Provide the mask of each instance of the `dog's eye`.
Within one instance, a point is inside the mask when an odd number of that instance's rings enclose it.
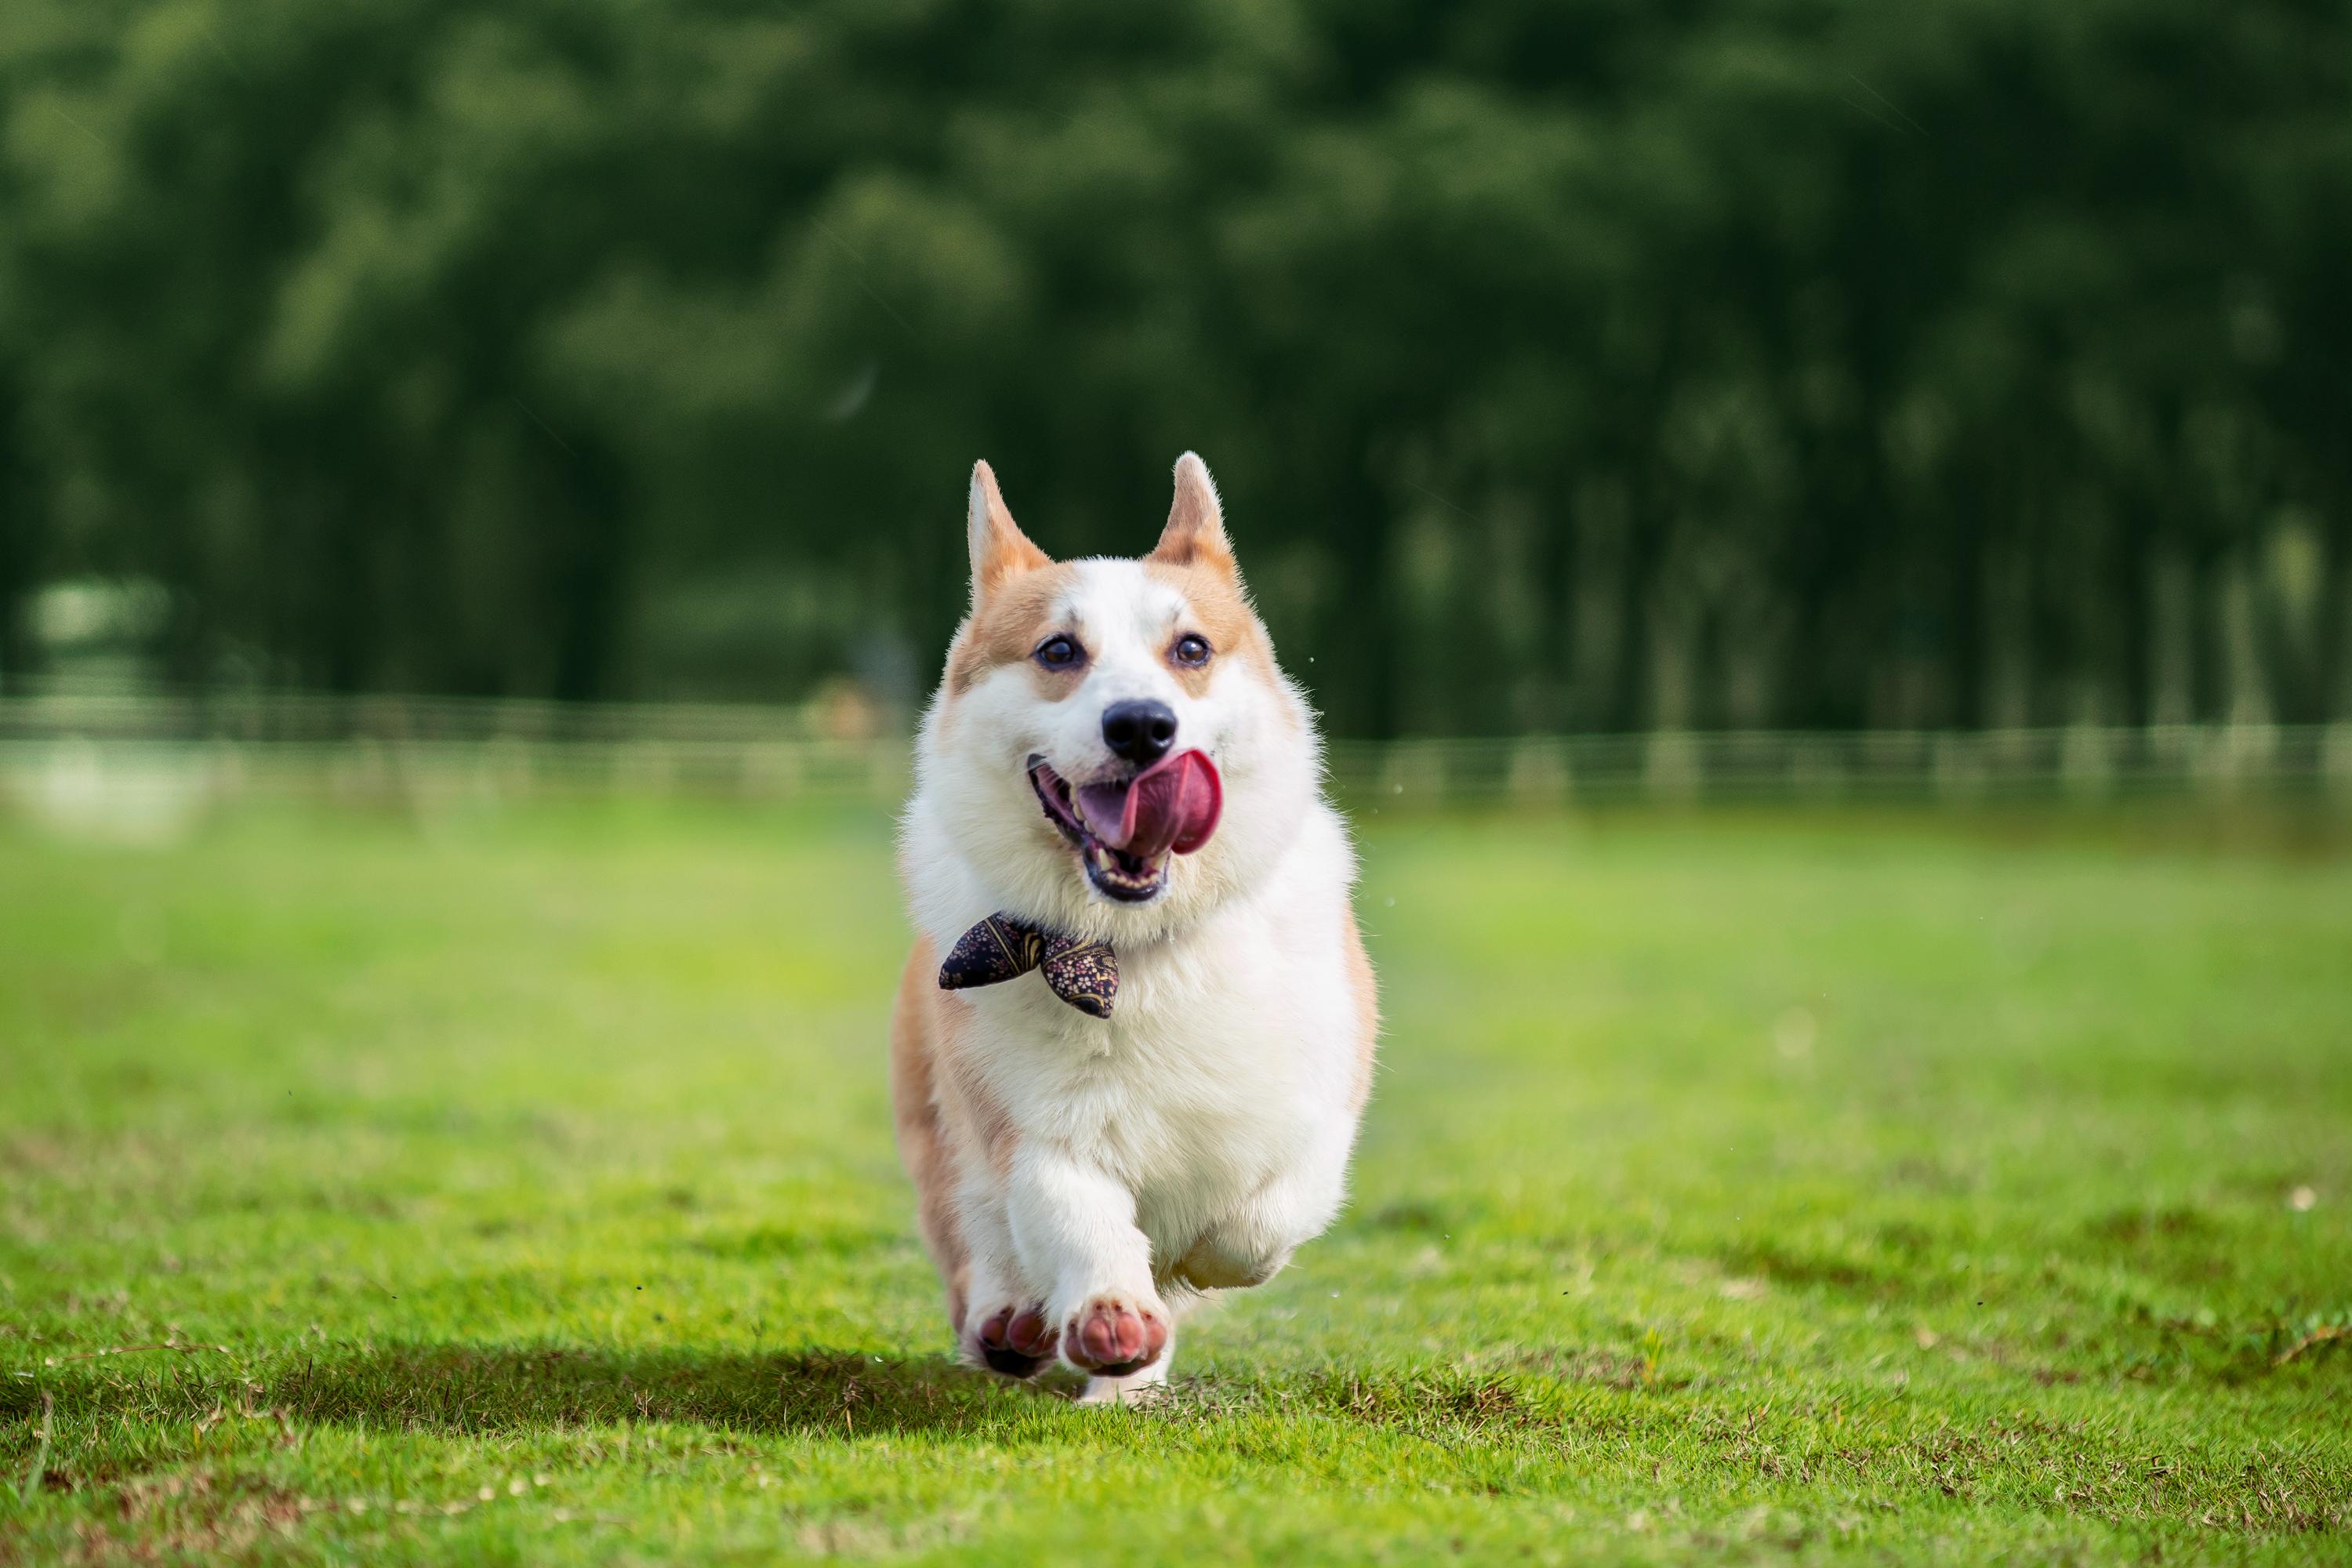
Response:
[[[1172,657],[1179,664],[1197,668],[1204,665],[1208,662],[1213,651],[1207,640],[1197,634],[1186,634],[1177,641],[1172,650]]]
[[[1056,635],[1048,638],[1036,648],[1034,656],[1040,664],[1049,668],[1068,668],[1079,662],[1084,654],[1075,640],[1065,635]]]

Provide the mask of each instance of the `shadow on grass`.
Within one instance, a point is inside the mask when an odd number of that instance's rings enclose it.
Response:
[[[1010,1386],[939,1357],[896,1358],[824,1350],[754,1354],[676,1351],[394,1342],[367,1348],[323,1347],[315,1356],[295,1352],[239,1376],[194,1357],[136,1369],[119,1360],[52,1372],[39,1383],[12,1379],[0,1392],[0,1418],[39,1415],[41,1386],[53,1394],[59,1419],[201,1420],[215,1410],[283,1413],[289,1421],[455,1433],[557,1429],[674,1421],[749,1432],[898,1433],[965,1431],[1001,1425],[1042,1397],[1031,1389]]]
[[[68,1423],[207,1424],[226,1413],[289,1422],[459,1435],[606,1428],[636,1422],[676,1423],[751,1434],[800,1433],[850,1439],[879,1434],[985,1434],[992,1442],[1017,1438],[1027,1418],[1068,1410],[1079,1380],[1058,1370],[1024,1385],[967,1368],[943,1356],[898,1357],[824,1349],[763,1353],[393,1342],[283,1352],[236,1371],[210,1355],[147,1355],[49,1369],[40,1378],[0,1381],[0,1459],[40,1420],[42,1392],[54,1396],[56,1419]],[[1502,1375],[1451,1370],[1364,1377],[1323,1372],[1264,1378],[1181,1379],[1154,1407],[1161,1419],[1212,1424],[1243,1415],[1305,1416],[1450,1439],[1558,1425],[1558,1415],[1538,1413]],[[1594,1373],[1580,1363],[1568,1380],[1629,1388],[1625,1377]],[[1655,1392],[1679,1390],[1688,1380],[1674,1380]],[[1028,1426],[1042,1441],[1052,1426]]]

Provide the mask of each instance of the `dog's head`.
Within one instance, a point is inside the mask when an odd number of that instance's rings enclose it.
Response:
[[[1304,700],[1276,668],[1270,643],[1245,595],[1206,465],[1189,452],[1176,463],[1174,503],[1156,547],[1143,558],[1052,562],[1015,524],[987,463],[975,466],[968,499],[972,607],[951,645],[945,679],[925,721],[919,762],[922,795],[935,825],[991,887],[1021,911],[1074,931],[1130,937],[1175,928],[1240,889],[1277,858],[1314,799],[1320,763]]]

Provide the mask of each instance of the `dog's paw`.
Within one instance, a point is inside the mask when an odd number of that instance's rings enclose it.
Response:
[[[979,1359],[992,1371],[1017,1378],[1027,1378],[1055,1357],[1059,1337],[1040,1303],[1016,1307],[1007,1303],[982,1319],[973,1334]]]
[[[1175,1266],[1174,1278],[1199,1289],[1226,1289],[1255,1287],[1267,1281],[1288,1262],[1292,1250],[1289,1247],[1239,1247],[1218,1230],[1202,1236]]]
[[[1139,1304],[1119,1295],[1106,1293],[1090,1298],[1070,1315],[1061,1332],[1063,1354],[1075,1365],[1098,1377],[1121,1377],[1150,1365],[1163,1354],[1170,1339],[1170,1320],[1165,1309],[1155,1301]]]

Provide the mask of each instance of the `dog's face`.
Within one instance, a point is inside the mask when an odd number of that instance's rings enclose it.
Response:
[[[1190,453],[1177,464],[1175,503],[1157,547],[1144,558],[1051,562],[1015,525],[985,463],[974,469],[968,512],[974,607],[952,643],[944,683],[926,720],[920,762],[923,794],[950,841],[1012,907],[1069,931],[1117,936],[1170,928],[1247,884],[1254,869],[1271,864],[1313,799],[1319,761],[1304,702],[1276,668],[1269,640],[1245,596],[1207,468]]]

